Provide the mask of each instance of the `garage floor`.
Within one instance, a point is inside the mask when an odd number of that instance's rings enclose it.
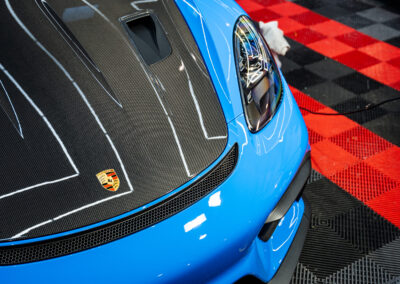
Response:
[[[372,103],[400,97],[400,4],[395,1],[299,0],[292,2],[281,0],[237,0],[254,20],[266,22],[276,20],[289,39],[292,47],[285,58],[281,60],[283,64],[282,70],[299,105],[312,111],[325,114],[315,114],[302,110],[309,131],[312,154],[313,172],[304,194],[312,206],[312,222],[301,257],[292,281],[294,283],[400,283],[400,100],[394,101],[370,110],[343,115],[325,115],[352,112]]]

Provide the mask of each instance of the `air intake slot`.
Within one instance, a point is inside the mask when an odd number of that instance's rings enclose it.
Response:
[[[171,54],[171,47],[164,31],[157,17],[148,13],[131,16],[126,16],[120,19],[130,38],[144,60],[149,65],[158,62],[165,58]]]

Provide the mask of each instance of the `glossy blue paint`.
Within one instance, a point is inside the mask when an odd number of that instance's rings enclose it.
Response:
[[[207,196],[192,206],[166,220],[135,234],[105,245],[75,254],[49,260],[21,265],[0,267],[0,283],[110,283],[201,282],[208,281],[218,283],[232,282],[247,274],[253,274],[265,281],[270,280],[278,269],[294,237],[304,211],[303,201],[295,202],[280,223],[270,240],[265,243],[259,240],[257,236],[264,222],[287,188],[294,176],[305,154],[309,149],[307,132],[303,119],[284,79],[283,84],[284,95],[280,106],[276,114],[266,127],[256,134],[251,133],[247,127],[242,108],[232,51],[232,36],[234,25],[238,17],[245,13],[232,1],[210,0],[176,0],[193,34],[205,61],[227,119],[229,136],[227,147],[223,155],[237,142],[239,146],[239,158],[237,166],[231,176],[220,186]],[[216,161],[197,178],[203,175],[219,161]]]

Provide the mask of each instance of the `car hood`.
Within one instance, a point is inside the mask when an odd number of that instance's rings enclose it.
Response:
[[[127,0],[100,0],[92,3],[87,0],[45,1],[18,1],[6,0],[0,4],[1,39],[0,68],[0,123],[3,135],[0,141],[0,157],[2,173],[2,186],[0,190],[0,240],[15,240],[38,237],[72,230],[109,219],[141,207],[160,198],[194,178],[220,156],[226,146],[227,134],[225,117],[200,53],[185,21],[172,0],[156,2],[150,1],[144,7]],[[166,57],[152,64],[148,65],[122,25],[123,20],[145,13],[155,15],[164,31],[171,50]]]

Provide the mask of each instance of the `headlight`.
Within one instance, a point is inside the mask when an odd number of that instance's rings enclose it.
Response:
[[[244,109],[248,126],[250,131],[256,132],[263,128],[273,116],[279,104],[282,94],[282,86],[278,69],[273,59],[273,57],[264,39],[258,32],[249,18],[245,16],[241,16],[238,21],[235,28],[234,41],[235,49],[236,65],[239,81]]]

